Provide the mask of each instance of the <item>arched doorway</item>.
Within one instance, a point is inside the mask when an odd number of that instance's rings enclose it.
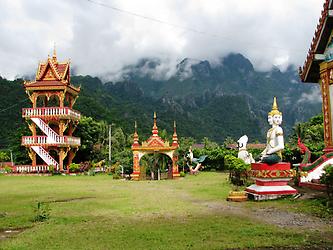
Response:
[[[169,178],[174,178],[179,177],[178,164],[177,166],[178,156],[175,151],[179,147],[177,135],[176,130],[176,124],[174,121],[174,131],[171,146],[168,141],[164,141],[161,137],[158,136],[158,130],[156,122],[156,114],[154,111],[154,123],[152,131],[152,135],[145,141],[140,146],[137,130],[137,126],[135,121],[135,126],[134,141],[132,145],[133,157],[133,172],[130,177],[134,180],[138,180],[147,173],[141,173],[141,159],[144,155],[148,154],[161,155],[165,155],[171,159],[171,166],[167,169],[169,170],[168,175]]]
[[[172,160],[168,155],[161,153],[147,153],[141,157],[139,164],[140,166],[140,175],[139,179],[142,180],[155,180],[172,179]]]

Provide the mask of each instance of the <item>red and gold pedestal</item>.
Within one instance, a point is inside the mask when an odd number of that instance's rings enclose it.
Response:
[[[134,173],[130,174],[131,180],[137,180],[137,182],[140,178],[140,172],[132,172]]]
[[[286,195],[292,195],[297,193],[297,190],[287,184],[294,175],[293,170],[290,169],[290,163],[281,162],[271,165],[264,163],[252,163],[250,173],[251,177],[255,180],[255,184],[252,185],[246,188],[246,191],[250,199],[252,198],[259,201],[262,200],[267,200],[276,199]]]

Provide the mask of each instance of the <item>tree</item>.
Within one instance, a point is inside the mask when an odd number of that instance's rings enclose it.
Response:
[[[323,114],[318,115],[313,117],[307,122],[297,124],[294,128],[294,132],[289,140],[290,145],[294,145],[294,147],[290,146],[286,146],[285,155],[288,161],[294,162],[296,158],[299,163],[300,161],[300,156],[298,148],[296,146],[298,137],[300,137],[303,143],[308,147],[311,152],[311,160],[314,161],[323,154],[323,150],[325,146],[324,143]]]
[[[99,161],[103,159],[107,158],[107,150],[106,146],[108,137],[107,126],[106,121],[97,121],[90,117],[82,116],[79,123],[76,131],[75,136],[81,137],[81,145],[76,155],[75,159],[80,162],[87,161]]]
[[[7,152],[3,151],[0,151],[0,162],[4,162],[9,160],[10,158]]]

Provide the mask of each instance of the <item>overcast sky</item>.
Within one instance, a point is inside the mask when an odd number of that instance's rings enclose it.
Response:
[[[160,57],[166,67],[171,67],[185,57],[201,60],[206,59],[213,61],[231,52],[239,52],[249,58],[257,69],[265,70],[275,65],[282,69],[289,64],[302,65],[305,58],[318,21],[324,0],[175,0],[30,0],[0,0],[0,76],[12,79],[19,76],[35,73],[39,61],[46,59],[48,54],[52,54],[54,42],[55,43],[59,60],[70,59],[78,74],[98,76],[110,75],[121,72],[123,66],[135,63],[139,59],[145,57]]]

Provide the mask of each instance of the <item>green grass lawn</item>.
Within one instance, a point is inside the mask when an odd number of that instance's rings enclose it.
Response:
[[[188,249],[214,249],[237,248],[298,246],[310,245],[313,239],[309,235],[294,229],[281,228],[261,222],[246,215],[235,214],[229,209],[223,209],[231,204],[225,201],[230,189],[226,174],[216,173],[201,173],[197,176],[190,176],[177,180],[155,181],[143,181],[139,182],[118,180],[114,180],[109,176],[104,175],[96,176],[54,176],[50,177],[24,176],[0,176],[0,231],[11,228],[26,228],[23,232],[12,237],[0,241],[0,249]],[[50,210],[50,218],[43,222],[32,222],[35,215],[34,208],[38,201],[47,202]],[[247,209],[252,209],[250,203],[246,204],[232,203],[235,208],[240,207]],[[288,202],[279,202],[278,207],[282,209],[289,206]],[[259,206],[265,206],[270,203],[266,202]]]

